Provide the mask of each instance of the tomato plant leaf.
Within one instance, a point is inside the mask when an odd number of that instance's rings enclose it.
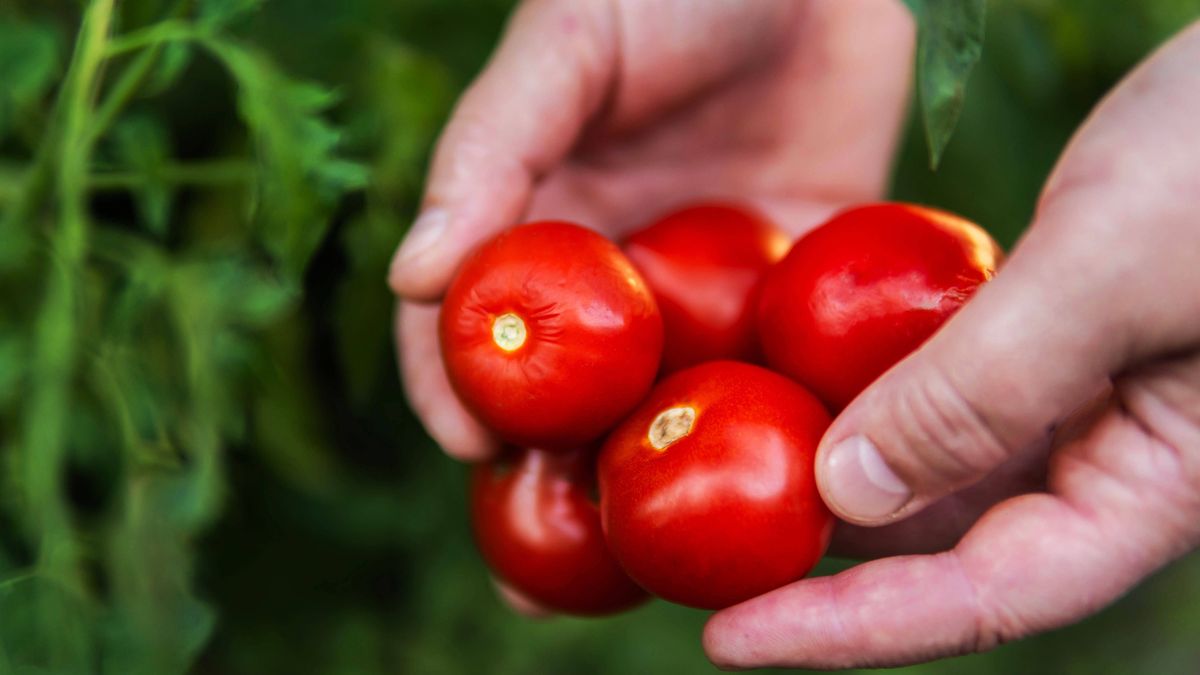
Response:
[[[171,42],[164,47],[154,68],[142,88],[140,93],[144,96],[153,96],[159,94],[168,89],[175,83],[191,62],[193,51],[191,45],[181,42]]]
[[[18,22],[0,15],[0,138],[4,137],[13,119],[20,111],[46,93],[60,69],[59,42],[57,33],[52,26],[35,23]]]
[[[357,113],[348,124],[347,145],[367,156],[373,156],[368,213],[348,221],[341,230],[340,242],[352,271],[337,288],[332,328],[337,338],[337,350],[346,383],[353,401],[365,402],[382,380],[390,377],[388,362],[394,357],[387,346],[391,323],[393,297],[377,280],[385,276],[390,257],[416,206],[413,196],[419,188],[431,142],[450,107],[453,89],[449,73],[441,64],[403,44],[375,35],[367,44],[362,58],[375,66],[362,71],[349,87],[349,104]],[[362,349],[364,336],[373,336],[382,349]],[[412,96],[413,91],[425,92],[423,96]]]
[[[84,599],[58,582],[42,574],[19,571],[0,580],[0,673],[84,673],[89,646],[83,638],[87,633],[85,626],[92,616]],[[52,624],[59,624],[52,630],[46,630]],[[64,636],[68,641],[55,641]]]
[[[131,169],[137,174],[139,182],[134,191],[142,220],[149,231],[160,236],[166,234],[173,191],[164,176],[164,168],[170,157],[169,139],[166,131],[156,119],[143,115],[125,117],[112,133],[115,156],[124,168]]]
[[[14,330],[9,326],[2,326],[0,330],[0,405],[7,405],[19,392],[21,380],[25,373],[25,363],[27,356],[27,348],[19,333]]]
[[[251,13],[262,4],[263,0],[198,0],[197,15],[201,23],[210,28],[214,28],[228,23]]]
[[[211,39],[205,43],[225,65],[238,84],[239,111],[254,138],[258,160],[262,166],[257,187],[256,219],[261,224],[262,243],[273,255],[289,278],[297,279],[328,228],[330,209],[345,192],[366,186],[366,167],[341,157],[338,152],[342,134],[320,115],[338,100],[333,92],[311,83],[287,77],[261,52],[227,40]]]
[[[964,103],[967,82],[971,72],[981,55],[985,29],[986,0],[906,0],[918,19],[919,31],[917,54],[917,83],[924,126],[929,147],[931,168],[936,168],[955,128]]]

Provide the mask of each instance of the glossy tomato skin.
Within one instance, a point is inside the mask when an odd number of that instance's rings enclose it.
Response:
[[[642,274],[654,293],[664,320],[665,342],[662,371],[668,373],[710,360],[729,359],[753,362],[762,361],[755,332],[755,302],[762,277],[768,268],[785,255],[791,243],[788,237],[762,216],[747,207],[720,203],[703,203],[672,212],[629,237],[622,248]]]
[[[566,614],[600,615],[618,612],[636,606],[648,597],[617,565],[607,548],[600,525],[598,508],[589,497],[594,480],[592,468],[594,453],[578,449],[564,454],[530,450],[516,452],[502,461],[479,465],[473,470],[471,486],[471,515],[477,545],[490,568],[501,578],[542,607]]]
[[[644,403],[606,439],[598,463],[602,523],[611,550],[627,573],[649,592],[676,603],[712,610],[727,607],[802,578],[817,563],[828,543],[834,520],[818,494],[814,476],[815,449],[831,419],[817,399],[792,380],[754,365],[719,360],[677,372],[658,384]],[[692,412],[691,422],[662,423],[680,410]]]
[[[787,256],[766,277],[758,306],[758,331],[769,366],[811,388],[834,412],[842,409],[868,385],[930,337],[994,273],[1003,254],[984,229],[957,216],[931,208],[897,203],[881,203],[845,210],[797,241]]]
[[[567,449],[597,439],[638,403],[652,385],[662,353],[663,323],[651,292],[628,259],[608,239],[577,225],[560,222],[541,222],[516,227],[482,246],[463,264],[445,296],[440,317],[441,346],[449,380],[464,403],[503,439],[517,446]]]

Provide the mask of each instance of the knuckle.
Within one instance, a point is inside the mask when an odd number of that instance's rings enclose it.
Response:
[[[891,432],[878,440],[895,469],[908,484],[918,489],[931,487],[937,492],[945,492],[986,474],[1005,460],[1012,451],[989,422],[981,407],[966,397],[944,373],[935,372],[893,390],[892,399],[884,408],[889,418],[886,426]]]
[[[968,633],[963,642],[963,653],[983,653],[988,652],[1012,640],[1024,635],[1028,632],[1024,622],[1017,613],[1011,611],[1004,605],[985,595],[981,587],[985,585],[975,578],[970,570],[964,563],[957,550],[951,550],[938,556],[948,565],[948,578],[954,581],[960,588],[969,608],[969,614],[973,619],[968,627]]]

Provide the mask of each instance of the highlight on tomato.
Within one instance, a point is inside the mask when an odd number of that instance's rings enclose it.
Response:
[[[836,413],[879,376],[922,344],[994,274],[1003,256],[1000,248],[983,228],[958,216],[932,208],[898,203],[880,203],[849,209],[838,214],[797,241],[786,257],[767,274],[759,301],[757,329],[769,366],[807,386]]]

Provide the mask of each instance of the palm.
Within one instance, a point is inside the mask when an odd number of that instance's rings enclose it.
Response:
[[[844,38],[828,25],[853,19],[854,10],[835,8],[822,12],[783,11],[769,31],[748,53],[715,63],[689,61],[687,72],[669,73],[678,63],[656,38],[629,47],[617,79],[621,83],[605,113],[590,122],[579,144],[534,186],[526,218],[568,218],[617,235],[682,202],[703,198],[725,198],[754,203],[790,232],[797,235],[834,209],[855,201],[877,198],[882,191],[908,83],[908,35],[891,36],[895,49],[906,56],[881,64],[880,52],[846,47]],[[878,47],[866,23],[858,39]],[[646,3],[633,3],[630,11],[645,10]]]

